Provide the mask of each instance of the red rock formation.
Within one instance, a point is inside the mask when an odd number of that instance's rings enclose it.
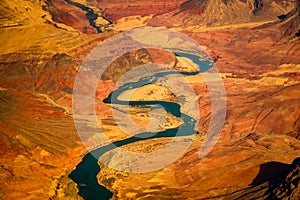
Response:
[[[286,164],[278,162],[271,162],[265,163],[260,167],[260,171],[258,175],[255,179],[253,183],[253,187],[240,191],[234,193],[223,197],[225,199],[253,199],[258,197],[258,196],[262,199],[299,199],[299,195],[300,193],[299,189],[300,177],[300,161],[298,157],[290,164]],[[267,174],[270,174],[269,178]]]
[[[48,8],[50,13],[51,13],[53,21],[66,24],[67,25],[79,30],[84,33],[97,33],[97,30],[93,27],[90,24],[86,16],[86,13],[79,8],[73,5],[69,4],[63,0],[48,0]]]
[[[67,175],[65,170],[70,170],[76,162],[80,159],[79,155],[84,149],[78,143],[79,139],[76,133],[72,118],[65,115],[60,107],[54,105],[42,96],[28,92],[22,92],[18,90],[8,89],[0,92],[0,98],[1,110],[0,135],[1,141],[0,150],[1,154],[0,185],[1,190],[0,195],[2,199],[30,198],[35,199],[47,199],[55,195],[55,189],[57,186],[57,182],[63,174]]]
[[[199,132],[190,148],[174,163],[159,171],[141,174],[125,174],[101,166],[100,182],[113,191],[116,198],[124,199],[129,198],[177,199],[226,198],[230,199],[239,198],[243,195],[252,199],[265,194],[264,198],[299,197],[299,190],[296,185],[299,184],[299,164],[295,162],[288,171],[279,174],[280,181],[273,182],[272,174],[264,173],[264,166],[275,162],[285,166],[299,156],[300,104],[300,77],[299,68],[300,58],[299,43],[293,38],[299,27],[299,8],[291,12],[286,19],[267,26],[253,29],[232,29],[202,32],[184,32],[188,35],[207,47],[209,53],[215,58],[217,66],[222,74],[227,95],[227,118],[220,139],[214,149],[205,158],[199,159],[199,150],[209,123],[211,113],[210,100],[206,85],[195,81],[191,85],[200,96],[199,102],[201,113]],[[0,199],[78,199],[76,185],[66,176],[78,164],[86,151],[80,143],[70,111],[72,87],[78,68],[88,51],[99,42],[84,48],[80,47],[72,50],[73,54],[54,54],[26,53],[29,48],[7,55],[1,55],[0,72]],[[114,82],[128,69],[139,64],[152,62],[170,65],[177,61],[171,52],[144,50],[137,52],[131,52],[110,67],[105,81],[100,81],[96,93],[98,100],[105,98],[114,88]],[[85,15],[80,11],[65,5],[57,0],[53,0],[54,4],[63,10],[66,14],[60,14],[60,10],[56,10],[58,16],[83,32],[87,22],[74,22]],[[112,123],[111,110],[101,102],[97,102],[97,113],[116,130],[116,124]],[[161,138],[138,144],[134,143],[127,147],[135,150],[167,143],[168,139]],[[191,7],[184,4],[179,8],[183,10],[178,16],[190,17],[184,12],[190,10],[196,15],[202,15],[204,10],[196,10],[197,6],[203,6],[199,1],[188,1],[196,3]],[[132,3],[139,7],[141,14],[160,13],[160,10],[146,10],[147,4]],[[115,19],[138,11],[129,9],[130,13],[125,13],[125,6],[120,15],[116,12],[117,5],[111,4]],[[40,41],[29,45],[33,50]],[[76,44],[79,42],[73,38],[65,37]],[[231,1],[222,1],[224,5],[232,5]],[[257,14],[262,8],[258,2]],[[57,43],[62,42],[58,36]],[[19,34],[23,34],[21,27]],[[117,135],[114,139],[119,139]]]
[[[184,27],[194,25],[220,25],[236,23],[241,23],[253,21],[261,21],[272,20],[276,19],[278,15],[285,14],[294,7],[292,2],[282,2],[267,0],[263,1],[259,1],[245,0],[247,1],[231,0],[228,1],[224,0],[208,0],[204,1],[198,0],[189,0],[182,4],[175,10],[169,13],[164,14],[157,16],[150,20],[148,24],[153,26]]]
[[[300,1],[298,0],[296,4],[296,7],[286,15],[280,24],[281,28],[284,32],[284,36],[286,36],[290,38],[298,37],[299,39],[300,35]]]
[[[152,14],[152,15],[161,14],[172,11],[173,10],[179,6],[180,4],[184,2],[184,0],[150,0],[141,0],[137,1],[127,0],[101,0],[98,4],[99,8],[103,9],[105,16],[115,22],[122,17],[139,15],[144,16]]]

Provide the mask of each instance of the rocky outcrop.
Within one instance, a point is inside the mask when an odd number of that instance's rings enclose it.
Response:
[[[283,17],[282,22],[279,23],[280,26],[284,33],[283,36],[288,37],[291,39],[294,38],[298,38],[299,40],[300,34],[300,1],[298,0],[296,3],[296,7],[286,15]]]
[[[172,11],[172,10],[176,9],[179,5],[185,1],[186,0],[163,0],[165,1],[157,0],[144,0],[134,1],[114,0],[101,0],[103,1],[98,1],[98,5],[97,6],[102,9],[105,15],[108,19],[110,19],[115,22],[123,17],[141,15],[139,16],[154,15],[161,14]]]
[[[264,164],[260,166],[260,171],[259,173],[252,183],[252,187],[223,197],[225,199],[254,199],[258,198],[265,199],[299,199],[300,195],[300,161],[298,157],[290,164],[286,164],[278,162],[269,162]]]
[[[49,100],[46,96],[10,89],[5,89],[0,91],[0,107],[6,109],[1,109],[0,135],[1,141],[0,151],[2,154],[0,164],[0,186],[1,190],[0,195],[0,199],[21,199],[25,198],[40,199],[48,199],[56,195],[56,191],[62,188],[70,191],[75,189],[70,180],[64,180],[66,184],[61,187],[62,183],[58,183],[63,175],[66,175],[67,171],[72,169],[73,165],[80,160],[80,155],[85,149],[78,144],[79,139],[76,133],[72,118],[64,114],[63,109]]]
[[[115,82],[119,81],[120,78],[128,71],[140,65],[149,64],[154,63],[164,65],[171,67],[175,67],[174,66],[177,61],[175,56],[173,53],[161,50],[153,49],[140,49],[135,51],[129,52],[116,59],[105,71],[102,76],[103,80],[112,80]]]
[[[16,27],[24,25],[35,24],[49,24],[57,28],[68,31],[69,30],[74,31],[74,29],[89,34],[101,32],[105,30],[105,29],[111,22],[103,18],[102,15],[101,10],[96,7],[91,8],[86,5],[79,3],[75,1],[57,0],[41,0],[19,1],[20,0],[7,1],[5,0],[0,6],[1,16],[0,27]]]
[[[104,31],[104,27],[111,22],[103,18],[102,19],[102,14],[100,10],[94,10],[86,5],[79,3],[75,1],[67,0],[48,0],[48,6],[45,8],[51,13],[53,21],[65,24],[79,30],[84,33],[99,33]]]
[[[189,0],[182,4],[178,8],[171,12],[161,15],[153,17],[147,24],[155,26],[182,27],[201,25],[213,26],[220,25],[224,25],[229,24],[250,22],[257,21],[264,21],[277,19],[278,14],[279,15],[285,14],[289,11],[294,7],[293,2],[285,1],[286,2],[267,0],[262,1],[256,0],[255,1],[249,0],[242,1],[238,0],[204,0],[206,1],[198,0]]]
[[[79,30],[85,33],[97,33],[97,30],[90,26],[89,22],[84,12],[79,8],[75,6],[68,4],[66,1],[62,0],[50,0],[48,4],[48,9],[52,16],[53,21],[66,24],[67,25]]]
[[[45,18],[50,19],[50,14],[46,11],[41,8],[46,7],[46,3],[44,1],[34,0],[27,1],[13,0],[11,1],[5,0],[1,2],[0,9],[0,15],[1,17],[0,22],[0,26],[1,28],[8,27],[16,27],[24,25],[33,24],[31,23],[39,24],[43,23],[45,20]]]

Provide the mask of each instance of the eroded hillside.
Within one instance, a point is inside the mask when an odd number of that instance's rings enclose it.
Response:
[[[222,78],[226,92],[226,120],[217,144],[205,158],[199,158],[199,150],[206,136],[212,112],[210,95],[205,82],[201,74],[185,78],[195,91],[200,111],[198,132],[189,148],[177,161],[157,171],[140,174],[123,172],[110,168],[104,165],[121,156],[112,151],[106,154],[99,163],[101,170],[97,177],[99,182],[113,193],[113,199],[185,199],[222,198],[226,199],[255,198],[299,198],[300,112],[300,85],[299,2],[285,1],[226,1],[216,0],[200,1],[196,0],[184,1],[86,1],[74,0],[75,4],[64,0],[31,1],[4,1],[0,4],[0,53],[0,150],[2,154],[0,161],[0,199],[80,199],[77,186],[68,176],[87,152],[79,137],[73,120],[72,105],[73,85],[79,69],[83,61],[93,48],[121,30],[148,25],[172,27],[197,41],[214,60]],[[193,66],[189,60],[185,60],[168,51],[151,49],[140,49],[123,55],[111,64],[98,85],[96,93],[96,112],[99,123],[109,139],[116,141],[128,138],[127,134],[121,130],[113,116],[111,107],[102,102],[113,90],[118,81],[126,71],[143,64],[156,63],[162,64],[177,70],[186,70]],[[136,90],[130,98],[137,100],[157,100],[179,102],[179,98],[167,88],[158,84],[150,84]],[[126,145],[124,148],[130,151],[143,153],[156,150],[169,143],[170,138],[156,138]],[[130,111],[131,119],[141,126],[149,124],[149,109],[133,107]],[[163,129],[174,128],[183,123],[179,118],[169,113]],[[97,129],[88,116],[84,116],[85,131],[93,134]],[[95,138],[85,138],[91,147],[98,147],[102,143]],[[88,15],[77,3],[93,10],[94,15]],[[101,34],[90,22],[91,18],[101,30]],[[123,93],[121,97],[128,100],[128,93]],[[85,109],[89,112],[90,106],[86,105]],[[88,89],[85,84],[82,89]]]

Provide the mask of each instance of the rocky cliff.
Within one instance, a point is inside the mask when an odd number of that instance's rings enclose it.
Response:
[[[123,0],[101,0],[100,2],[99,0],[97,6],[102,9],[107,18],[108,18],[116,22],[118,20],[123,17],[141,15],[139,16],[152,15],[161,14],[172,11],[173,10],[177,8],[180,4],[184,2],[184,0],[162,0],[164,1],[158,0],[141,0],[137,1]]]
[[[295,38],[300,37],[300,1],[298,0],[296,3],[296,7],[288,13],[287,14],[282,16],[280,24],[281,28],[284,32],[284,36],[291,38]]]
[[[225,197],[222,198],[226,199],[253,199],[257,198],[266,199],[298,199],[300,193],[299,188],[300,190],[299,182],[300,184],[300,162],[298,157],[291,164],[287,164],[276,162],[271,162],[261,165],[259,174],[254,180],[251,187],[241,191],[236,192]]]
[[[183,27],[194,25],[205,25],[209,26],[224,25],[229,24],[250,22],[257,21],[264,21],[277,19],[277,16],[284,14],[287,14],[290,10],[294,8],[294,1],[279,1],[265,0],[261,1],[255,0],[244,0],[246,1],[238,0],[189,0],[180,5],[177,9],[168,13],[154,17],[148,24],[156,26],[163,25],[170,27],[176,26]]]

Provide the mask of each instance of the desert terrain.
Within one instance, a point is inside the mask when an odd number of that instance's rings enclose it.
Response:
[[[110,199],[299,199],[300,195],[300,33],[300,1],[250,0],[178,0],[174,1],[126,0],[99,1],[95,0],[2,0],[0,7],[0,151],[0,199],[95,199],[86,194],[98,193],[89,188],[88,193],[82,192],[87,185],[77,183],[71,175],[90,151],[107,147],[109,143],[118,144],[140,134],[153,131],[164,133],[182,126],[187,122],[182,116],[195,112],[187,108],[189,101],[195,102],[200,111],[197,119],[196,134],[175,137],[163,136],[121,144],[119,148],[131,152],[144,154],[164,148],[173,140],[178,143],[189,142],[188,148],[173,162],[157,170],[140,173],[135,173],[120,168],[138,162],[112,149],[104,153],[95,163],[100,169],[93,177],[99,185],[109,192]],[[92,97],[89,92],[92,78],[88,76],[80,77],[85,81],[79,91],[88,98],[93,98],[93,103],[79,102],[80,109],[74,107],[75,82],[84,62],[95,48],[117,35],[130,30],[149,27],[162,28],[180,33],[198,43],[211,59],[226,93],[226,98],[212,98],[208,81],[215,82],[210,77],[214,70],[204,70],[193,74],[197,69],[197,62],[166,49],[143,48],[132,50],[114,60],[99,79]],[[176,80],[176,76],[169,78],[182,86],[188,85],[195,93],[195,97],[183,99],[165,86],[163,77],[142,86],[125,90],[119,96],[117,103],[108,103],[105,99],[127,83],[122,78],[125,73],[141,65],[148,65],[154,63],[172,70],[191,73],[184,76],[185,83]],[[124,101],[140,102],[145,101],[165,102],[181,106],[181,117],[161,107],[120,105]],[[215,144],[206,156],[200,158],[199,153],[208,136],[209,128],[220,122],[222,127]],[[125,128],[130,120],[140,127],[131,131],[131,136]],[[225,117],[224,122],[215,120],[213,113]],[[114,118],[128,109],[129,117]],[[130,82],[139,81],[140,74],[138,70]],[[160,118],[163,113],[166,117],[164,123],[152,121]],[[106,139],[98,137],[99,126]],[[85,136],[79,134],[80,130],[84,130]],[[166,70],[157,66],[157,70]],[[162,154],[160,160],[166,159]],[[108,199],[105,195],[100,199]]]

